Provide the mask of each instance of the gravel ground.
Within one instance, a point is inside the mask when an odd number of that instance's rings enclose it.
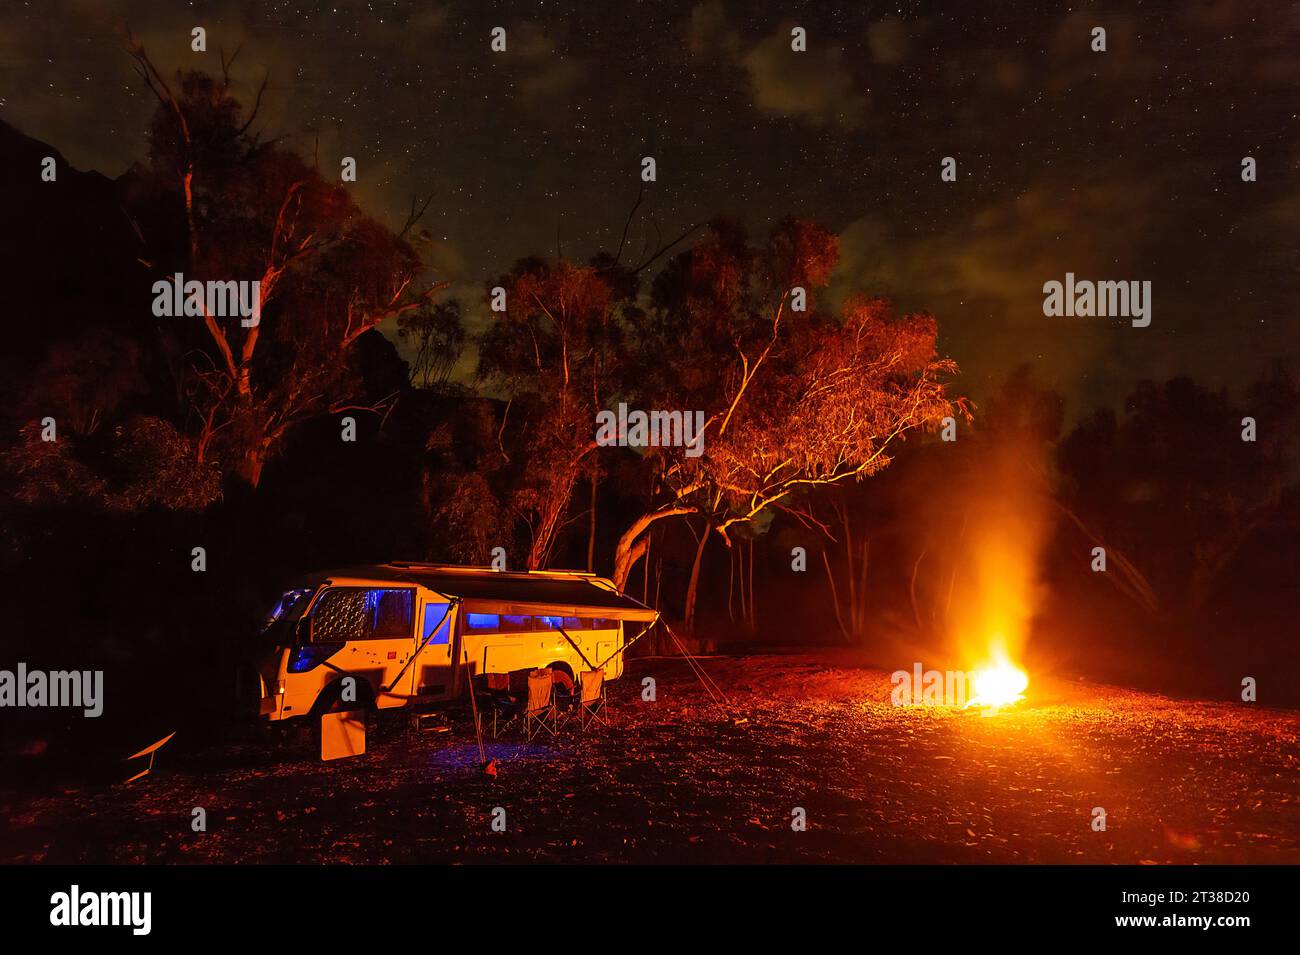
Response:
[[[1300,712],[1240,704],[1188,701],[1085,683],[1035,683],[1027,700],[987,718],[972,710],[891,706],[888,674],[823,657],[772,655],[701,660],[728,699],[727,709],[715,705],[683,660],[633,660],[625,677],[610,686],[613,725],[582,734],[570,727],[555,740],[487,742],[500,774],[485,777],[469,723],[454,721],[451,733],[415,733],[395,718],[370,737],[366,756],[324,764],[313,758],[303,734],[255,736],[191,751],[180,735],[161,752],[154,774],[130,785],[64,786],[41,796],[0,782],[0,860],[7,862],[226,863],[339,862],[457,862],[1300,863]],[[206,810],[207,832],[191,831],[192,808]],[[641,679],[657,681],[657,700],[641,701]],[[806,811],[807,831],[791,829],[795,806]],[[1107,830],[1092,831],[1092,811],[1105,809]],[[491,828],[497,807],[504,810],[505,832]]]

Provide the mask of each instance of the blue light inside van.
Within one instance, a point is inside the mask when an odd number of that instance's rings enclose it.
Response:
[[[468,628],[472,630],[499,630],[500,622],[499,614],[469,613],[466,615]]]
[[[450,616],[446,614],[448,603],[430,603],[425,605],[422,638],[427,642],[433,644],[448,644],[450,635]],[[438,629],[437,633],[430,637],[434,627],[438,625],[441,620],[442,625]]]
[[[311,670],[318,666],[330,653],[318,647],[307,645],[296,648],[288,663],[287,670],[291,673],[303,673]]]

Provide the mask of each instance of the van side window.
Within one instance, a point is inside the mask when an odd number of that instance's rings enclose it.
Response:
[[[385,639],[408,637],[412,636],[414,596],[413,589],[363,588],[330,588],[320,595],[311,614],[311,639],[313,643],[337,643],[352,640]]]
[[[527,632],[536,629],[543,629],[534,625],[535,618],[529,615],[466,613],[466,627],[470,632],[503,634]]]
[[[498,614],[466,613],[466,628],[471,631],[490,633],[498,631],[500,626],[500,618]]]
[[[424,642],[435,644],[448,644],[450,640],[451,621],[450,616],[447,612],[449,604],[442,602],[436,603],[430,602],[425,605],[422,629],[422,638]],[[436,634],[432,631],[438,627]]]
[[[536,620],[538,629],[552,631],[563,629],[568,632],[592,630],[592,620],[588,618],[549,616],[537,616]]]
[[[618,624],[616,620],[538,615],[511,615],[476,613],[466,613],[466,630],[473,633],[503,634],[541,631],[556,631],[562,628],[569,633],[606,629],[617,629]]]

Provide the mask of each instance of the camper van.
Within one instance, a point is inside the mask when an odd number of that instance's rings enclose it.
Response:
[[[500,572],[480,567],[394,562],[309,575],[284,591],[270,611],[262,630],[259,651],[260,717],[272,722],[362,706],[377,709],[451,701],[466,694],[473,675],[549,667],[565,670],[571,677],[602,667],[607,680],[622,676],[624,647],[658,618],[654,610],[619,592],[611,581],[591,574],[563,571]],[[355,700],[343,693],[348,685],[355,691]]]

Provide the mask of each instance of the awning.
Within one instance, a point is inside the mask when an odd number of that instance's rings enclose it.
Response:
[[[597,618],[625,621],[636,621],[652,622],[659,616],[653,609],[642,606],[616,607],[595,606],[588,604],[526,603],[503,600],[495,600],[483,598],[463,598],[462,605],[467,612],[512,615],[562,616],[570,617]]]
[[[444,596],[459,598],[466,612],[480,613],[584,617],[651,623],[659,617],[657,611],[614,589],[608,582],[594,576],[576,573],[568,574],[496,572],[478,568],[393,563],[365,570],[357,569],[350,571],[358,576],[380,577],[416,583]]]

